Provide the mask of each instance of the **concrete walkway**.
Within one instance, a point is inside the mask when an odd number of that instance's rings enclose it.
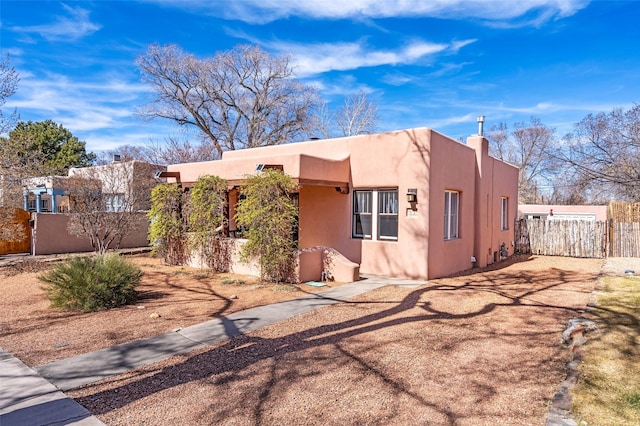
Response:
[[[141,367],[164,359],[231,338],[318,308],[340,302],[377,288],[392,285],[414,288],[426,282],[364,275],[363,280],[284,302],[253,308],[210,321],[156,336],[57,361],[31,369],[5,351],[0,350],[0,426],[59,425],[96,425],[102,423],[74,401],[66,397],[63,392]]]
[[[0,426],[75,425],[90,426],[103,424],[86,409],[65,395],[53,385],[19,360],[0,348]]]

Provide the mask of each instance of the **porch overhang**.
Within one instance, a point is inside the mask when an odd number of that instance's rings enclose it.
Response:
[[[266,168],[279,169],[289,176],[300,186],[319,186],[334,187],[340,193],[349,193],[350,167],[350,160],[349,156],[339,159],[324,158],[300,154],[290,154],[277,156],[241,158],[197,163],[180,164],[169,166],[166,174],[181,182],[186,187],[190,186],[200,175],[213,175],[226,179],[230,189],[242,186],[247,177],[259,173]]]

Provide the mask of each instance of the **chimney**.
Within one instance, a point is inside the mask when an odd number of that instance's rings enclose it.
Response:
[[[478,129],[478,134],[479,136],[483,136],[483,125],[485,118],[485,116],[481,115],[477,117]]]

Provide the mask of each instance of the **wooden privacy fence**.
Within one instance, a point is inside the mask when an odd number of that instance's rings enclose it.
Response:
[[[608,227],[606,222],[575,220],[554,220],[532,219],[523,219],[516,221],[515,234],[516,253],[529,254],[591,258],[602,258],[606,256],[607,247]]]
[[[608,219],[618,223],[623,222],[640,222],[640,202],[633,203],[620,201],[611,201],[607,208],[607,215]]]
[[[610,237],[608,255],[612,257],[640,257],[640,222],[618,222],[610,221],[609,233]]]
[[[24,253],[30,253],[31,249],[31,230],[29,225],[30,213],[21,209],[11,209],[2,207],[0,210],[0,215],[2,215],[2,233],[0,233],[0,255]]]

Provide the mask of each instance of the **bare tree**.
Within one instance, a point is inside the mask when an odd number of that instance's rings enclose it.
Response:
[[[362,91],[345,98],[343,105],[336,110],[334,117],[335,122],[342,136],[350,136],[374,133],[378,118],[378,109],[377,104],[369,100],[366,92]]]
[[[148,156],[149,156],[147,146],[138,146],[126,144],[107,151],[103,151],[97,154],[96,165],[100,166],[110,164],[114,162],[120,161],[124,162],[129,161],[144,161],[153,163],[153,161],[149,161]]]
[[[150,209],[151,190],[158,182],[154,177],[156,170],[153,165],[135,161],[130,161],[101,166],[70,170],[70,176],[67,183],[67,194],[70,199],[70,208],[68,229],[71,234],[88,237],[97,253],[104,254],[107,250],[119,248],[123,239],[139,222],[140,218],[146,218],[141,212]]]
[[[333,123],[330,113],[328,104],[324,100],[320,100],[311,118],[311,129],[310,133],[311,137],[326,139],[331,138],[333,133],[332,131]]]
[[[25,169],[16,161],[17,147],[8,143],[8,139],[0,138],[0,210],[0,240],[11,241],[19,240],[22,236],[23,230],[13,222],[13,208],[19,207],[21,197],[20,182],[29,169]],[[19,80],[19,76],[14,67],[9,64],[8,54],[0,64],[0,107],[6,103],[7,98],[11,97],[16,91]],[[0,109],[0,135],[5,134],[14,126],[19,117],[15,109],[9,116],[5,116]],[[29,165],[37,166],[43,163],[38,159],[30,159]]]
[[[318,99],[314,89],[293,78],[293,71],[287,56],[275,57],[255,46],[238,46],[232,50],[220,53],[211,58],[199,59],[175,45],[162,46],[155,44],[136,60],[144,79],[156,93],[154,98],[141,113],[150,118],[165,118],[182,125],[195,126],[212,142],[219,157],[223,151],[292,142],[306,134],[310,126],[311,112]]]
[[[188,139],[184,138],[169,137],[164,144],[152,141],[140,146],[126,145],[101,153],[97,161],[98,166],[112,163],[116,158],[120,161],[130,161],[135,160],[155,164],[165,165],[207,161],[219,159],[218,153],[214,145],[210,140],[206,139],[199,143],[192,143]]]
[[[12,96],[16,91],[20,79],[18,74],[14,67],[9,65],[9,57],[8,54],[0,64],[0,108],[6,103],[6,99]],[[19,117],[15,109],[9,116],[5,116],[0,109],[0,135],[8,132],[15,124],[18,121]]]
[[[180,139],[171,137],[167,141],[164,147],[158,150],[157,153],[163,164],[175,164],[195,162],[208,161],[219,159],[218,151],[212,141],[205,139],[200,144],[193,144],[185,139]]]
[[[577,175],[573,169],[560,166],[557,173],[550,184],[551,192],[543,196],[541,202],[546,204],[569,205],[580,205],[595,201],[594,195],[589,189],[587,184],[581,176]]]
[[[636,104],[627,111],[617,107],[608,113],[589,114],[575,126],[575,132],[564,137],[564,148],[560,156],[565,165],[572,169],[590,193],[590,198],[594,201],[607,201],[613,198],[619,198],[627,200],[640,200],[640,105]]]
[[[555,146],[555,130],[546,126],[537,118],[532,117],[529,123],[515,123],[513,131],[509,131],[506,124],[502,123],[492,128],[487,136],[490,141],[492,155],[519,168],[519,203],[534,203],[539,201],[541,197],[539,186],[541,182],[548,182],[552,179],[557,168],[557,162],[554,154]]]
[[[0,138],[0,205],[7,207],[12,207],[21,208],[23,205],[23,180],[28,177],[49,175],[54,171],[46,163],[46,156],[42,151],[36,150],[25,150],[22,142],[7,138]]]

